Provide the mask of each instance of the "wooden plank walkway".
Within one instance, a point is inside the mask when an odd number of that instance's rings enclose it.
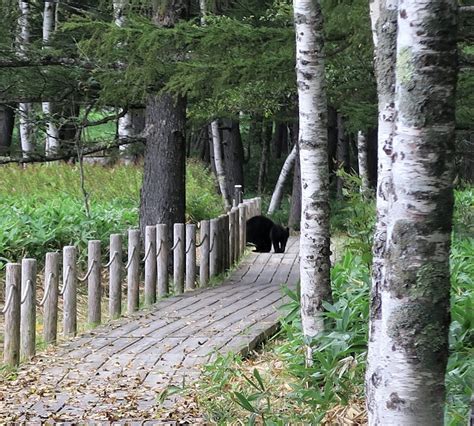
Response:
[[[58,349],[38,355],[34,361],[21,367],[16,380],[0,382],[0,424],[17,421],[55,422],[115,421],[135,419],[140,424],[151,424],[157,421],[157,395],[169,385],[192,381],[199,376],[200,366],[208,362],[217,353],[238,352],[245,354],[266,337],[276,331],[279,313],[277,309],[284,299],[281,290],[281,284],[294,285],[299,278],[298,250],[298,238],[289,239],[286,254],[253,253],[245,259],[224,284],[213,288],[203,289],[162,300],[147,311],[109,323],[62,345]]]

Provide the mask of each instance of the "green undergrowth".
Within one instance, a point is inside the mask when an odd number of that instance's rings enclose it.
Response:
[[[314,366],[305,368],[303,348],[305,343],[301,330],[298,293],[285,290],[290,297],[283,314],[284,318],[280,333],[259,352],[244,360],[234,355],[218,356],[215,362],[206,366],[201,380],[196,385],[180,391],[193,395],[205,417],[211,424],[261,424],[274,425],[297,424],[363,424],[366,420],[364,393],[364,377],[367,351],[370,275],[370,253],[366,253],[370,244],[370,238],[361,245],[356,239],[369,234],[357,212],[366,215],[366,228],[371,228],[373,220],[368,212],[373,209],[372,201],[355,196],[346,197],[346,202],[333,222],[333,229],[346,236],[345,247],[331,270],[334,303],[325,305],[329,329],[312,342],[314,349]],[[451,426],[466,424],[474,377],[472,295],[474,275],[474,239],[468,230],[472,223],[472,189],[456,191],[456,208],[451,263],[452,299],[450,338],[450,354],[446,378],[447,394],[445,424]]]
[[[85,165],[85,188],[89,198],[90,216],[86,213],[83,194],[81,190],[79,167],[74,165],[55,164],[51,165],[29,166],[25,169],[15,166],[0,167],[0,179],[2,183],[0,190],[0,264],[6,260],[16,261],[24,257],[32,257],[41,261],[47,251],[59,250],[66,245],[75,244],[83,253],[89,239],[98,239],[107,244],[111,233],[124,233],[129,227],[138,227],[139,196],[142,179],[141,167],[129,166],[106,167],[89,165]],[[198,162],[190,161],[187,166],[187,221],[194,221],[214,217],[222,212],[222,203],[215,189],[215,183],[209,171]]]

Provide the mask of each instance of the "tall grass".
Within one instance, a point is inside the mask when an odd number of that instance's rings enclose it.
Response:
[[[110,234],[124,232],[128,227],[138,227],[139,196],[142,179],[142,171],[140,167],[120,166],[109,168],[90,165],[85,165],[85,187],[89,197],[90,217],[86,214],[79,176],[79,167],[72,165],[56,164],[50,165],[29,166],[23,169],[16,166],[0,167],[0,230],[0,258],[15,261],[25,256],[31,256],[41,261],[47,251],[58,250],[64,245],[75,244],[81,249],[85,249],[88,239],[99,239],[106,245]],[[202,164],[192,161],[187,164],[187,184],[186,189],[187,221],[195,221],[216,216],[222,212],[222,203],[215,190],[215,183],[212,177]]]

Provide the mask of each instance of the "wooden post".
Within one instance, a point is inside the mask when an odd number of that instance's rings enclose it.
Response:
[[[229,241],[230,241],[229,236],[230,232],[230,218],[229,214],[225,214],[223,217],[223,224],[224,252],[225,253],[224,260],[224,270],[226,270],[230,269],[231,261],[230,254],[231,256]]]
[[[173,254],[174,272],[174,288],[175,294],[182,294],[184,291],[185,258],[185,225],[177,222],[174,226],[174,250]]]
[[[234,223],[232,209],[231,210],[231,211],[227,213],[228,231],[228,240],[227,240],[229,256],[229,267],[234,264],[234,245],[233,247],[234,240],[233,235],[234,227]]]
[[[245,204],[241,203],[238,208],[239,208],[239,227],[240,231],[239,234],[240,252],[241,256],[245,251],[246,243],[246,209]]]
[[[145,231],[145,286],[144,290],[145,296],[145,305],[148,306],[156,302],[157,263],[156,254],[156,226],[146,226]]]
[[[138,310],[139,306],[139,273],[140,251],[140,231],[135,229],[130,229],[128,233],[128,262],[126,266],[128,266],[127,275],[127,313],[130,314]]]
[[[76,246],[65,246],[63,249],[63,286],[62,290],[63,298],[63,332],[66,337],[74,336],[77,332],[77,285]]]
[[[20,314],[21,280],[21,265],[17,263],[8,263],[6,266],[6,292],[4,312],[5,312],[5,325],[4,348],[4,363],[9,366],[16,366],[19,364],[20,352]]]
[[[45,263],[44,284],[44,305],[43,324],[44,322],[43,337],[46,344],[56,343],[57,339],[58,304],[59,278],[59,268],[60,254],[56,252],[46,253]]]
[[[200,250],[200,287],[206,287],[209,281],[209,260],[210,252],[209,254],[210,244],[210,220],[202,220],[200,227],[200,239],[201,243]]]
[[[218,236],[219,228],[219,218],[215,218],[210,220],[210,257],[209,261],[210,275],[211,278],[215,276],[219,273],[218,268],[219,268],[218,261],[218,250],[219,240]]]
[[[256,215],[261,215],[262,209],[262,199],[261,197],[257,197],[257,208]]]
[[[109,315],[111,319],[115,319],[121,316],[122,291],[121,287],[123,266],[122,257],[122,234],[111,234],[110,237],[109,273]]]
[[[185,287],[187,291],[195,289],[196,275],[196,224],[187,224],[186,227],[186,285]]]
[[[20,332],[21,339],[20,344],[20,358],[24,360],[30,359],[35,355],[36,333],[36,280],[37,263],[35,259],[23,259],[21,265],[21,286],[22,290]]]
[[[240,230],[239,211],[238,207],[234,207],[232,210],[234,214],[234,235],[233,233],[234,240],[235,262],[239,261],[241,256],[240,247],[240,240],[239,242]]]
[[[218,216],[219,223],[218,221],[218,238],[219,242],[218,247],[218,257],[219,273],[222,273],[225,269],[225,241],[224,226],[225,226],[224,222],[223,215]]]
[[[168,287],[168,264],[169,254],[168,227],[165,223],[156,225],[157,253],[157,293],[158,297],[163,297],[167,295],[169,290]]]
[[[102,291],[101,282],[101,242],[98,240],[92,240],[88,242],[88,271],[90,270],[88,278],[88,322],[91,324],[101,324],[101,295]]]
[[[235,187],[234,198],[237,204],[237,205],[243,202],[243,196],[242,185],[235,185]]]

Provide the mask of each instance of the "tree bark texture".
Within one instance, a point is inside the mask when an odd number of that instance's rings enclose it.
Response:
[[[283,196],[283,192],[284,186],[293,168],[295,161],[297,157],[297,146],[295,145],[285,161],[282,168],[271,199],[267,214],[271,215],[278,209],[281,203]]]
[[[348,172],[349,162],[349,145],[348,140],[345,133],[344,124],[344,120],[341,114],[337,112],[337,169],[342,169],[346,172]],[[337,176],[337,197],[342,199],[343,193],[343,184],[344,178],[340,176]]]
[[[227,119],[221,120],[222,126],[222,140],[224,164],[226,174],[228,194],[233,194],[234,192],[235,185],[242,185],[242,189],[245,190],[243,170],[244,154],[242,140],[241,138],[239,121]]]
[[[380,383],[380,361],[379,348],[382,314],[381,296],[380,292],[384,281],[387,222],[388,218],[388,201],[392,178],[392,159],[391,161],[394,118],[395,113],[394,108],[396,48],[397,20],[397,0],[372,0],[371,9],[371,19],[374,37],[375,49],[375,71],[377,83],[378,103],[378,139],[377,152],[378,164],[376,198],[377,215],[373,245],[372,282],[370,298],[369,341],[366,374],[366,395],[367,407],[372,424],[379,424],[375,404],[375,393]]]
[[[325,83],[323,21],[320,2],[309,0],[294,0],[294,14],[296,34],[296,66],[299,101],[299,138],[302,196],[301,236],[300,241],[301,310],[303,334],[308,337],[313,337],[324,329],[322,314],[323,309],[322,302],[331,300],[331,292],[329,272],[330,267],[329,192],[329,178],[327,148],[327,104]]]
[[[8,155],[10,152],[10,147],[11,147],[15,116],[13,108],[8,105],[4,104],[0,104],[0,155]]]
[[[282,155],[288,153],[288,128],[286,123],[278,122],[275,125],[275,131],[273,137],[273,142],[272,144],[274,148],[274,154],[277,159],[281,159]]]
[[[360,190],[362,194],[367,194],[369,190],[369,181],[368,158],[367,139],[366,134],[359,130],[357,137],[358,166],[359,172],[359,176],[361,180],[361,186]]]
[[[376,383],[374,395],[375,416],[370,412],[370,424],[393,425],[443,425],[445,394],[444,384],[449,345],[448,336],[450,321],[450,279],[449,262],[453,201],[453,169],[455,126],[455,112],[457,3],[453,0],[401,0],[399,4],[397,46],[395,111],[396,121],[392,150],[392,189],[389,200],[386,255],[386,275],[381,292],[382,314]]]
[[[168,224],[170,243],[172,242],[173,223],[185,223],[185,139],[186,105],[185,98],[181,97],[175,98],[169,94],[150,95],[147,101],[146,111],[147,115],[146,119],[148,130],[144,166],[144,178],[141,192],[140,209],[140,228],[144,236],[145,225]]]
[[[269,153],[270,144],[272,136],[273,126],[272,122],[267,122],[264,127],[261,149],[261,154],[259,167],[259,171],[257,185],[257,190],[258,194],[262,194],[264,188],[268,165]]]
[[[230,210],[231,206],[230,192],[228,190],[226,171],[224,164],[220,131],[219,126],[219,122],[217,119],[212,121],[211,126],[212,137],[214,153],[214,161],[217,179],[226,210]]]
[[[301,183],[300,164],[298,138],[298,124],[294,123],[290,131],[291,138],[295,145],[297,150],[297,154],[294,168],[293,181],[291,203],[289,217],[288,222],[288,226],[293,229],[298,230],[300,229],[301,211]]]

